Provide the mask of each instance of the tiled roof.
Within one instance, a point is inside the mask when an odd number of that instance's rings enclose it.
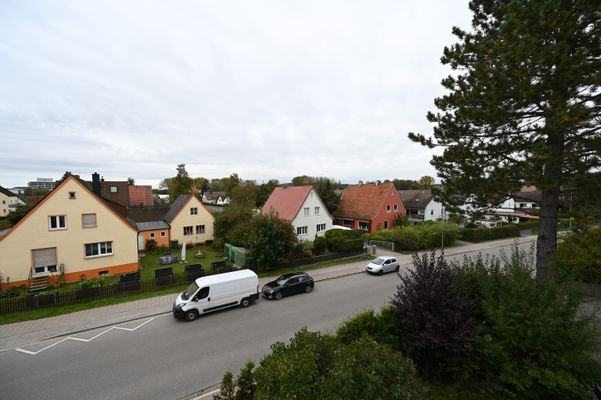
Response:
[[[381,209],[385,201],[388,194],[395,189],[393,183],[384,183],[382,184],[369,184],[351,185],[346,188],[342,196],[338,207],[334,214],[335,217],[345,217],[371,220],[376,217],[378,213]]]
[[[290,222],[295,218],[307,197],[313,188],[310,184],[305,186],[298,186],[276,187],[263,207],[261,212],[265,215],[269,214],[272,210],[276,212],[280,218]]]
[[[102,197],[126,207],[129,205],[129,183],[126,181],[101,181],[101,188],[100,193]],[[111,188],[116,188],[116,192],[111,191]]]
[[[163,229],[168,229],[171,227],[164,221],[155,221],[153,222],[142,222],[136,223],[136,227],[137,227],[139,231],[145,231]]]
[[[408,209],[421,209],[426,207],[433,198],[431,190],[427,189],[428,190],[399,190],[397,191],[405,208]]]
[[[220,196],[223,201],[226,197],[226,192],[205,192],[204,195],[205,196],[207,200],[217,200]]]
[[[543,193],[538,190],[535,190],[531,191],[523,191],[511,193],[511,195],[515,200],[520,201],[518,200],[536,202],[540,203],[542,200],[542,194]]]
[[[143,223],[161,221],[165,220],[165,215],[169,212],[170,208],[169,206],[155,206],[151,207],[133,207],[127,208],[127,216],[137,223]]]
[[[150,206],[154,205],[152,190],[152,186],[148,185],[129,185],[129,206]]]

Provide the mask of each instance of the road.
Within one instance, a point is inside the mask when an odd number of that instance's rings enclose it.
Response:
[[[319,282],[314,292],[270,302],[262,299],[247,309],[237,308],[207,315],[191,323],[175,320],[170,314],[134,321],[120,325],[118,329],[105,328],[73,335],[71,339],[57,338],[28,347],[29,354],[17,351],[0,353],[0,398],[13,399],[181,399],[219,383],[226,369],[237,372],[247,360],[259,361],[274,341],[287,341],[296,331],[304,326],[311,330],[332,331],[344,320],[363,310],[380,307],[389,302],[399,280],[396,274],[377,276],[360,274]]]

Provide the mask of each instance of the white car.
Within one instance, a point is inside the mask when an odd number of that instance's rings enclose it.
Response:
[[[373,260],[366,266],[365,270],[369,273],[381,275],[386,272],[399,272],[399,264],[398,260],[394,257],[388,256],[382,256]]]

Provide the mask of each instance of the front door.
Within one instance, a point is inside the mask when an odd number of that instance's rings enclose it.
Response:
[[[42,276],[46,276],[52,273],[57,272],[57,265],[56,248],[47,248],[45,249],[38,249],[32,250],[32,258],[33,262],[32,271],[32,277]]]

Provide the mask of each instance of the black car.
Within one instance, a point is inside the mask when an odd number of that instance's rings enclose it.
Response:
[[[314,285],[314,281],[312,277],[303,272],[294,272],[282,275],[275,280],[266,284],[263,288],[262,291],[263,296],[267,299],[274,299],[278,300],[285,296],[298,293],[309,293],[313,291]]]

